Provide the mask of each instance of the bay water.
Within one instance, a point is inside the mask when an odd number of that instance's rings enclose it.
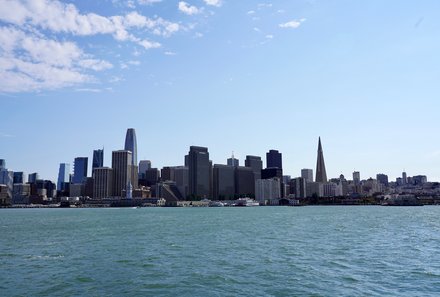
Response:
[[[26,209],[0,209],[0,296],[440,296],[440,206],[410,207],[348,206],[309,206],[305,207],[184,208]]]

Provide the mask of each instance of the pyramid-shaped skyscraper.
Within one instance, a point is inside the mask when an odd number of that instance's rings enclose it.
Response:
[[[316,182],[326,183],[327,181],[327,177],[324,159],[322,147],[321,142],[321,140],[319,136],[318,151],[317,157],[316,176]]]

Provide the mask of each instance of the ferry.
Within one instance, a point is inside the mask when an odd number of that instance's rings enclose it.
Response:
[[[258,202],[253,199],[246,197],[244,198],[239,198],[235,204],[235,206],[245,207],[254,206],[260,206],[259,202]]]

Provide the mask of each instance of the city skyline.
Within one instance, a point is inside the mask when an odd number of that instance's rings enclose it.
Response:
[[[316,140],[320,135],[324,142],[327,177],[349,176],[360,170],[362,178],[375,177],[377,173],[386,173],[392,180],[405,170],[409,175],[426,174],[430,180],[440,180],[440,140],[438,136],[438,70],[440,66],[438,32],[440,28],[440,2],[427,0],[421,4],[397,1],[373,1],[354,3],[343,1],[312,1],[308,0],[256,3],[229,1],[182,1],[19,1],[0,1],[3,8],[0,14],[0,101],[2,108],[0,131],[1,156],[14,171],[38,172],[41,178],[56,181],[60,162],[73,165],[75,157],[88,157],[90,169],[93,150],[105,146],[104,165],[111,165],[111,151],[124,149],[123,136],[127,127],[135,127],[137,131],[138,160],[151,160],[155,169],[182,163],[182,157],[192,145],[208,146],[213,163],[223,164],[232,152],[242,165],[247,154],[263,157],[272,148],[283,153],[283,173],[298,177],[302,168],[316,168]],[[77,20],[64,24],[55,20]]]

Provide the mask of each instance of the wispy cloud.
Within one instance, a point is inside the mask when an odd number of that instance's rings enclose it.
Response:
[[[184,1],[180,1],[178,4],[178,8],[181,12],[186,14],[189,15],[199,14],[201,11],[201,9],[200,9],[195,6],[193,6],[188,3]]]
[[[9,138],[16,137],[12,135],[7,133],[1,132],[0,133],[0,137],[3,138]]]
[[[279,27],[282,28],[286,28],[295,29],[301,26],[302,23],[306,21],[306,20],[307,19],[303,18],[299,20],[293,20],[283,23],[279,24]]]
[[[168,37],[180,30],[180,25],[159,17],[149,18],[134,11],[126,14],[107,17],[94,13],[81,14],[74,4],[68,4],[58,1],[32,0],[34,1],[0,0],[0,20],[4,25],[0,27],[0,92],[26,92],[53,89],[92,82],[97,80],[93,72],[106,71],[114,66],[108,61],[97,58],[81,49],[75,41],[68,41],[73,37],[101,35],[110,35],[118,42],[129,42],[137,44],[145,50],[162,47],[160,43],[145,36],[147,33],[153,36]],[[150,4],[158,1],[149,1]]]
[[[220,0],[204,0],[205,4],[207,5],[219,7],[222,5],[222,1]]]

